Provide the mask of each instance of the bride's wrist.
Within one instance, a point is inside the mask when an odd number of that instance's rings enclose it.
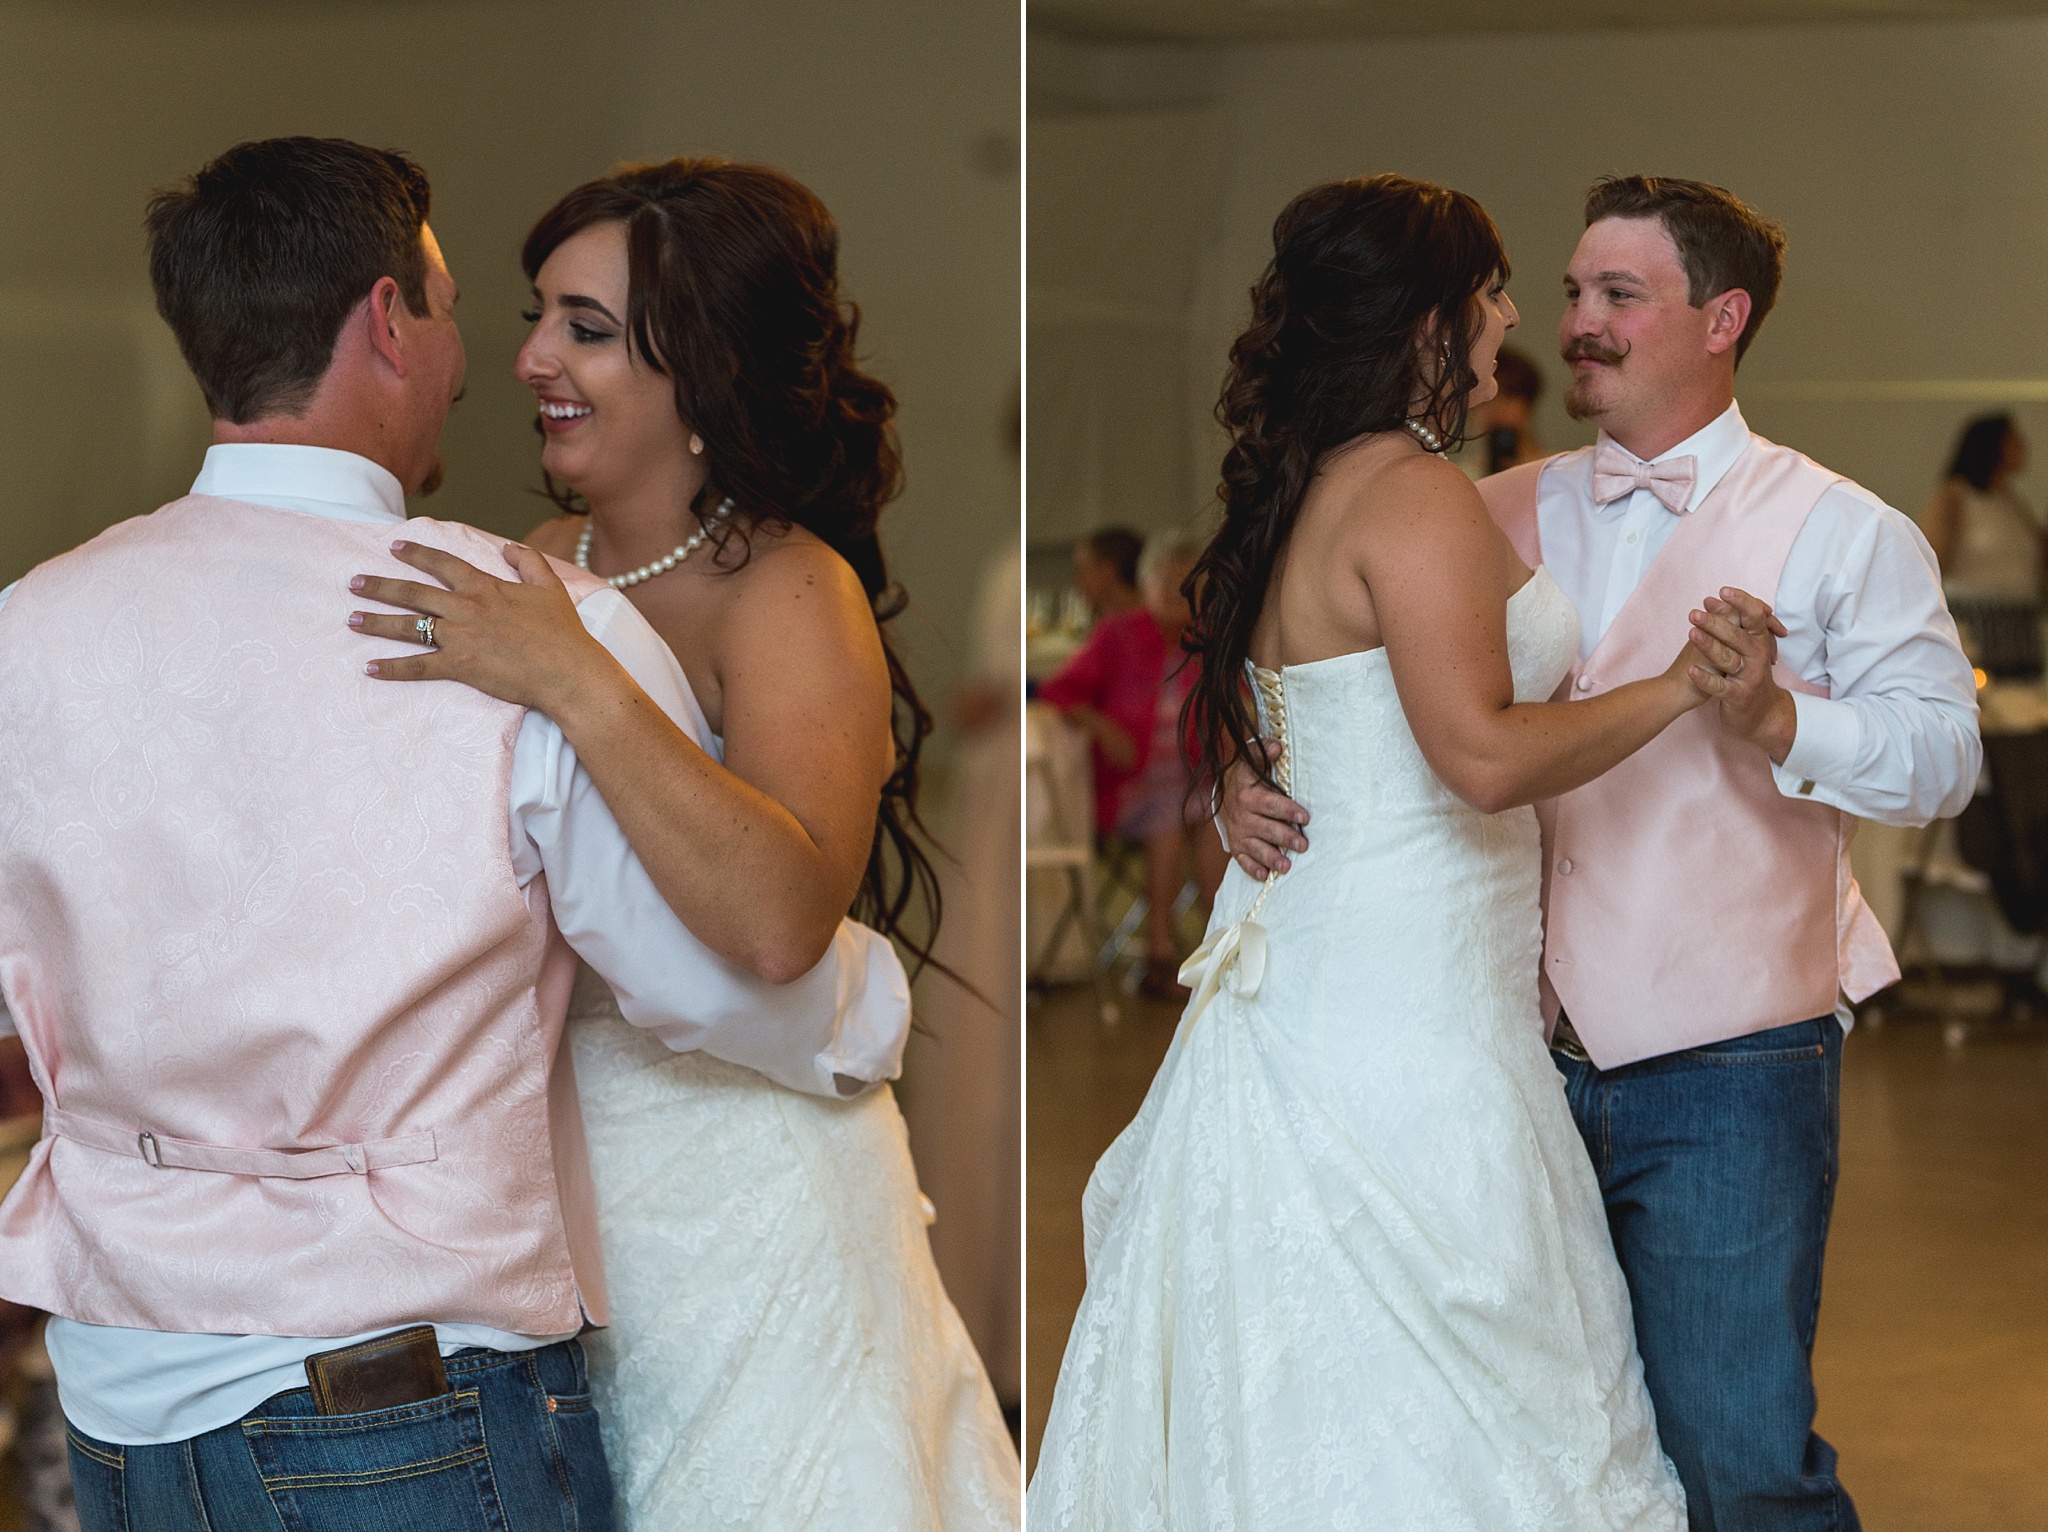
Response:
[[[586,730],[599,727],[629,704],[635,685],[613,656],[593,641],[590,653],[551,667],[535,678],[534,695],[530,705],[553,720],[573,742]]]

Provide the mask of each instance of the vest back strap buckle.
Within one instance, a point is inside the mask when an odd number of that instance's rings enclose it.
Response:
[[[173,1137],[150,1130],[133,1131],[46,1105],[44,1117],[45,1136],[59,1137],[168,1170],[192,1170],[265,1178],[305,1180],[337,1175],[366,1175],[372,1171],[429,1162],[438,1159],[437,1137],[431,1129],[386,1139],[290,1150],[213,1145]]]

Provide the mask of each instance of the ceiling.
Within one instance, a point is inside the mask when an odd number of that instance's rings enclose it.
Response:
[[[1294,38],[1695,26],[1887,19],[1951,19],[2048,15],[2048,0],[1450,0],[1432,4],[1406,0],[1027,0],[1033,28],[1075,38],[1196,42],[1281,40]]]

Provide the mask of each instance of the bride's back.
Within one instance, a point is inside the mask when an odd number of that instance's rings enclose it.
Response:
[[[1276,557],[1252,637],[1251,659],[1274,670],[1382,647],[1387,640],[1373,593],[1373,582],[1402,580],[1418,560],[1448,557],[1468,563],[1471,583],[1480,589],[1497,586],[1502,602],[1526,572],[1503,537],[1469,536],[1479,498],[1460,469],[1423,450],[1405,432],[1360,436],[1331,454],[1311,482],[1293,526]]]
[[[1462,432],[1468,405],[1490,395],[1499,337],[1517,321],[1503,289],[1508,267],[1497,229],[1476,201],[1445,188],[1389,175],[1321,184],[1297,196],[1274,223],[1274,257],[1252,290],[1250,322],[1234,342],[1217,416],[1233,440],[1222,467],[1223,519],[1196,573],[1188,648],[1200,658],[1193,712],[1207,770],[1220,776],[1258,725],[1241,682],[1246,662],[1271,669],[1386,647],[1398,670],[1409,653],[1427,670],[1428,633],[1445,615],[1490,626],[1479,642],[1501,656],[1500,613],[1519,572],[1468,480],[1421,443]]]

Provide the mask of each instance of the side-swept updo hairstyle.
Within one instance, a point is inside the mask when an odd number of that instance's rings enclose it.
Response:
[[[625,329],[635,354],[672,380],[677,411],[703,441],[708,483],[734,503],[725,525],[710,524],[716,565],[731,572],[745,566],[755,532],[803,526],[845,559],[861,580],[880,630],[893,692],[894,771],[884,786],[869,863],[852,915],[897,938],[923,959],[939,921],[939,890],[930,863],[916,840],[919,757],[933,721],[889,640],[887,623],[905,608],[907,597],[888,575],[877,533],[878,516],[903,486],[892,391],[857,361],[858,308],[840,296],[837,277],[838,230],[829,210],[807,187],[778,170],[703,156],[628,165],[572,190],[538,220],[522,249],[522,268],[532,280],[555,248],[588,226],[619,222],[627,235],[629,287]],[[902,930],[903,916],[915,899],[929,914],[921,937]],[[586,510],[565,488],[549,480],[548,494],[568,513]]]
[[[1276,565],[1313,481],[1329,454],[1364,434],[1401,430],[1412,419],[1450,446],[1464,439],[1468,397],[1478,382],[1469,358],[1484,323],[1478,295],[1509,273],[1502,240],[1486,211],[1466,194],[1393,174],[1317,184],[1292,199],[1273,226],[1273,257],[1251,292],[1251,322],[1234,342],[1216,415],[1232,439],[1222,466],[1222,523],[1186,585],[1193,617],[1183,643],[1200,664],[1188,705],[1204,772],[1217,779],[1240,758],[1272,780],[1246,746],[1259,732],[1243,674],[1254,630]]]

